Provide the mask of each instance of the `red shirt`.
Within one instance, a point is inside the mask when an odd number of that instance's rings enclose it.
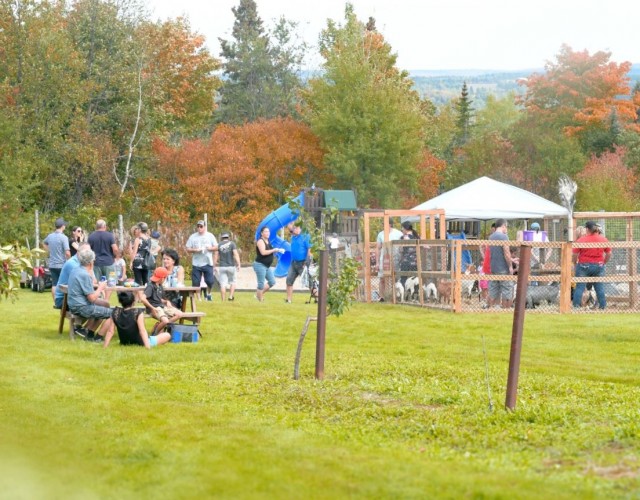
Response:
[[[573,254],[578,254],[578,263],[593,264],[604,264],[604,253],[611,253],[611,248],[573,248]],[[600,234],[595,233],[593,234],[588,234],[580,238],[575,242],[584,243],[592,243],[609,242],[606,238]]]
[[[491,248],[488,244],[485,249],[483,263],[482,265],[482,269],[484,274],[491,274],[491,262],[490,258],[491,252],[490,253]]]

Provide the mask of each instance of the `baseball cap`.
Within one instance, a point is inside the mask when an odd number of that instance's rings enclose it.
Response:
[[[595,222],[593,221],[589,221],[585,223],[585,227],[589,230],[592,231],[598,227],[598,224]]]
[[[204,227],[205,225],[205,221],[203,220],[199,220],[197,223],[198,226],[200,226],[200,225]]]
[[[158,282],[164,280],[168,275],[168,270],[162,267],[157,267],[159,268],[156,268],[151,278],[150,277],[151,281]]]
[[[67,222],[62,218],[57,218],[55,222],[55,227],[58,228],[62,227],[67,225]]]
[[[535,222],[531,224],[531,229],[534,230],[539,230],[540,228],[540,224],[536,222]]]
[[[221,234],[220,238],[223,239],[228,239],[230,238],[230,234],[227,232],[225,232]]]
[[[151,233],[151,237],[155,239],[157,239],[161,237],[160,233],[158,231],[154,231]]]
[[[146,232],[148,229],[148,224],[144,222],[139,222],[138,225],[141,231]]]

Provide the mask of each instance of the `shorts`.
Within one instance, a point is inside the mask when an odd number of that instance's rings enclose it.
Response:
[[[231,266],[229,267],[219,267],[218,278],[219,283],[221,288],[225,288],[229,285],[236,285],[236,267]]]
[[[179,309],[169,306],[163,306],[161,307],[154,307],[152,310],[152,315],[155,319],[159,320],[163,320],[165,317],[168,321],[180,313]]]
[[[71,309],[71,312],[75,315],[85,318],[106,319],[111,317],[112,308],[99,305],[91,304],[81,306]]]
[[[511,281],[489,281],[489,296],[492,300],[496,300],[501,298],[503,300],[509,301],[513,299],[513,294],[515,282]]]
[[[56,296],[54,300],[54,308],[57,309],[62,309],[63,302],[64,300],[64,296],[59,296],[61,297]]]
[[[49,269],[52,281],[52,286],[57,286],[61,272],[61,268],[51,268]]]
[[[106,266],[95,266],[94,264],[94,270],[93,270],[97,281],[100,281],[102,276],[109,277],[111,273],[115,273],[115,267],[114,265]]]
[[[158,341],[156,337],[154,336],[149,336],[149,339],[150,347],[155,347],[158,345]]]
[[[292,261],[287,274],[286,283],[287,286],[293,286],[297,277],[303,273],[306,261]]]

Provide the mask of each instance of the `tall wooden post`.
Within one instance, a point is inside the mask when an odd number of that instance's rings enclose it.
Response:
[[[327,308],[328,267],[328,252],[325,250],[319,250],[319,280],[318,299],[317,328],[316,351],[315,378],[319,380],[324,380],[325,343]]]
[[[505,407],[510,410],[514,410],[516,405],[520,360],[525,312],[526,298],[530,268],[531,252],[531,246],[522,245],[520,248],[520,257],[518,269],[517,291],[516,294],[510,357],[507,386],[506,394]]]

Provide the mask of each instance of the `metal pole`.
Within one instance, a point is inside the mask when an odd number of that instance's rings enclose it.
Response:
[[[119,247],[122,252],[124,248],[124,232],[123,215],[119,213],[118,218],[119,239]]]
[[[39,218],[39,211],[35,209],[35,243],[34,248],[39,249],[40,247],[40,239]],[[40,259],[38,257],[36,260],[36,267],[39,267],[40,263]]]
[[[505,405],[506,409],[513,410],[515,409],[517,397],[517,390],[519,371],[524,319],[528,281],[530,270],[531,250],[530,246],[522,245],[520,248],[520,256],[518,270],[517,290],[516,294],[511,346],[509,367],[507,384]]]
[[[324,376],[325,342],[327,307],[328,266],[328,254],[326,250],[319,250],[319,267],[318,274],[319,278],[318,301],[317,326],[316,355],[315,378],[322,381]]]

